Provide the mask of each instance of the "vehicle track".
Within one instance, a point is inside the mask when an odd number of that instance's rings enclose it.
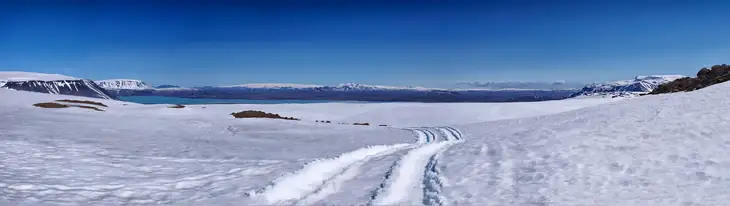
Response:
[[[444,202],[440,192],[443,182],[438,165],[439,155],[450,146],[462,141],[461,132],[451,127],[424,127],[422,128],[407,128],[417,135],[416,143],[371,146],[358,149],[333,158],[313,161],[304,165],[301,169],[273,180],[269,185],[247,194],[255,204],[278,205],[296,205],[329,204],[342,199],[336,198],[328,200],[330,196],[339,197],[356,194],[350,189],[359,189],[351,187],[347,190],[342,189],[351,184],[357,185],[370,184],[380,175],[381,182],[367,192],[363,191],[368,205],[418,204],[431,205],[440,205]],[[369,168],[381,168],[370,172]],[[350,200],[359,198],[357,197],[344,198]],[[368,165],[367,170],[363,165]]]

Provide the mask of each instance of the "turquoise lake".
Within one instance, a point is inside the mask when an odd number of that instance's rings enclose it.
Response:
[[[143,104],[188,104],[186,105],[195,104],[292,104],[315,103],[340,102],[346,102],[355,103],[350,101],[342,101],[320,100],[256,100],[234,99],[211,99],[183,98],[173,97],[151,96],[120,96],[119,99],[125,101]],[[356,103],[362,103],[361,101]]]

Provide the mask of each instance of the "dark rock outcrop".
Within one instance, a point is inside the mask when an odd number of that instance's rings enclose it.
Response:
[[[730,65],[723,64],[721,65],[715,65],[710,68],[703,68],[698,71],[697,77],[693,78],[688,77],[679,79],[665,84],[660,85],[658,88],[648,94],[657,94],[668,93],[681,92],[692,91],[700,89],[716,84],[724,82],[730,80]]]
[[[116,96],[99,86],[91,80],[79,79],[77,80],[65,80],[43,81],[39,80],[17,81],[8,81],[1,87],[4,88],[22,91],[27,91],[45,93],[53,94],[70,95],[88,97],[106,99],[117,99]]]

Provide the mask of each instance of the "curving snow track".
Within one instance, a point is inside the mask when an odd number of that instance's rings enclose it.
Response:
[[[412,150],[400,159],[393,167],[388,179],[393,180],[383,184],[378,194],[373,195],[373,199],[369,204],[376,205],[416,205],[420,204],[429,205],[441,205],[445,198],[440,195],[442,179],[439,175],[440,172],[437,166],[440,154],[453,144],[460,143],[462,138],[460,132],[454,128],[446,127],[438,128],[421,128],[426,133],[441,137],[445,141],[435,142],[430,144],[426,144]]]
[[[281,177],[271,182],[268,186],[248,193],[253,204],[278,205],[302,205],[325,204],[351,204],[355,201],[375,205],[413,204],[438,205],[445,202],[440,194],[442,179],[439,174],[438,159],[442,152],[452,145],[461,142],[461,133],[456,129],[449,127],[439,127],[437,128],[409,128],[419,137],[415,143],[408,144],[381,145],[362,148],[331,159],[319,160],[306,164],[302,169]],[[363,195],[358,197],[352,196]]]

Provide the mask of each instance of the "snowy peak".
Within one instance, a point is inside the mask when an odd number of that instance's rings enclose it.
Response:
[[[580,91],[570,96],[572,97],[585,96],[600,96],[604,95],[619,96],[631,96],[634,94],[647,93],[652,91],[660,85],[685,77],[681,75],[652,75],[650,76],[638,76],[631,80],[625,80],[608,83],[594,84],[586,86]]]
[[[103,80],[95,81],[95,83],[99,85],[101,87],[106,89],[117,90],[123,89],[132,90],[140,90],[151,89],[153,88],[149,86],[144,82],[140,80],[124,79],[111,79],[109,80]]]

